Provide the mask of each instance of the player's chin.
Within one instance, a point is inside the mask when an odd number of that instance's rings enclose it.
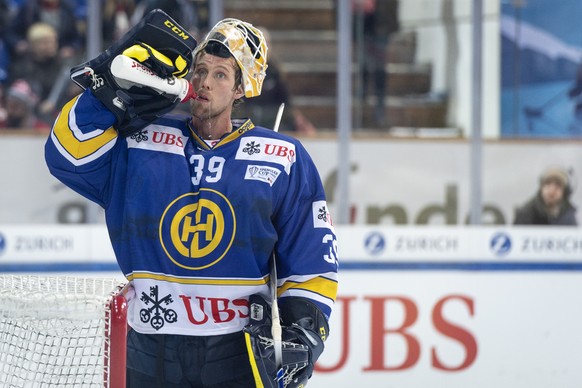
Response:
[[[215,115],[208,109],[201,109],[200,107],[196,108],[193,107],[190,112],[193,117],[200,120],[204,121],[209,120],[215,117]]]
[[[199,117],[205,114],[203,113],[208,111],[209,110],[197,101],[195,100],[191,100],[190,103],[190,113],[195,116]]]

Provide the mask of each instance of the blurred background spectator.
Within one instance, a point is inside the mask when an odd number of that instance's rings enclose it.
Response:
[[[131,21],[131,25],[135,25],[149,12],[154,9],[158,8],[163,10],[183,27],[196,36],[197,30],[204,27],[206,22],[203,20],[204,12],[201,12],[203,7],[206,5],[206,1],[194,0],[139,0],[137,4],[135,11],[132,16]]]
[[[103,43],[104,47],[108,47],[115,41],[122,37],[131,27],[130,20],[136,8],[136,2],[133,0],[105,0],[103,8],[103,21],[102,25],[103,39]]]
[[[40,101],[37,112],[40,118],[50,123],[54,120],[59,104],[65,96],[65,90],[71,83],[68,79],[69,70],[76,60],[72,58],[65,58],[59,55],[58,37],[57,32],[52,26],[46,23],[41,22],[31,25],[27,33],[27,54],[12,58],[10,67],[9,78],[10,83],[18,79],[25,79],[39,95]]]
[[[64,58],[71,57],[82,48],[82,42],[77,26],[74,4],[66,0],[24,0],[17,10],[16,13],[8,25],[5,36],[7,42],[11,53],[14,57],[18,57],[27,55],[29,42],[27,38],[28,31],[32,25],[41,22],[50,25],[56,30],[58,39],[59,51],[59,56]]]
[[[0,84],[0,126],[1,128],[4,124],[6,120],[7,116],[7,112],[5,102],[5,85],[1,83]]]
[[[353,27],[356,56],[360,58],[358,78],[356,85],[356,97],[361,105],[365,106],[369,88],[371,87],[375,96],[374,107],[374,120],[376,125],[380,127],[389,126],[385,113],[385,99],[387,92],[387,80],[388,46],[391,36],[400,30],[398,15],[399,0],[352,0],[353,14]]]
[[[576,209],[570,201],[570,197],[572,190],[570,179],[570,174],[562,168],[552,167],[545,171],[540,178],[539,187],[536,195],[521,207],[517,209],[514,222],[515,225],[568,225],[573,226],[577,225],[576,216]]]
[[[0,84],[4,83],[6,82],[8,78],[10,58],[6,47],[4,42],[0,37]]]
[[[7,0],[0,0],[0,85],[7,81],[9,68],[9,64],[10,58],[7,44],[5,40],[5,34],[10,15],[9,6]]]
[[[48,133],[50,129],[49,124],[37,118],[35,111],[35,107],[38,102],[38,97],[29,84],[25,80],[19,79],[14,82],[7,90],[5,98],[5,112],[4,119],[0,114],[0,128],[5,129],[33,129],[41,132]]]

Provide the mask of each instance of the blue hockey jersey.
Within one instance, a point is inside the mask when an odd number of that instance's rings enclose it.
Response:
[[[71,188],[104,208],[109,235],[119,266],[136,291],[129,301],[129,323],[137,332],[194,335],[225,334],[241,330],[249,321],[248,296],[257,293],[269,296],[269,263],[275,251],[278,276],[278,297],[297,296],[311,299],[329,318],[337,292],[337,252],[336,240],[321,181],[313,162],[303,146],[296,139],[253,125],[251,121],[233,121],[234,131],[213,144],[209,144],[196,135],[189,116],[164,116],[128,138],[119,137],[112,127],[115,118],[88,90],[65,104],[45,145],[45,158],[52,174]]]

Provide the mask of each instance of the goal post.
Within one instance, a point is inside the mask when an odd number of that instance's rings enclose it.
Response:
[[[0,387],[92,387],[125,388],[127,318],[127,303],[124,296],[124,283],[117,279],[64,276],[0,275]]]

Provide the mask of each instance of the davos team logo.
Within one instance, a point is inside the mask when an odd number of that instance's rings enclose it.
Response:
[[[372,255],[376,255],[381,254],[385,250],[386,246],[386,240],[383,234],[378,232],[371,232],[365,239],[364,244],[366,251]]]
[[[510,251],[512,247],[512,242],[510,236],[506,233],[501,232],[493,235],[490,241],[490,248],[493,253],[497,256],[503,256],[507,255]]]
[[[215,264],[223,258],[230,248],[233,242],[236,230],[236,220],[234,210],[231,204],[225,196],[217,191],[208,189],[202,189],[198,192],[185,194],[177,198],[167,207],[162,216],[159,227],[159,237],[163,248],[169,258],[177,265],[183,268],[194,270],[204,269]]]

